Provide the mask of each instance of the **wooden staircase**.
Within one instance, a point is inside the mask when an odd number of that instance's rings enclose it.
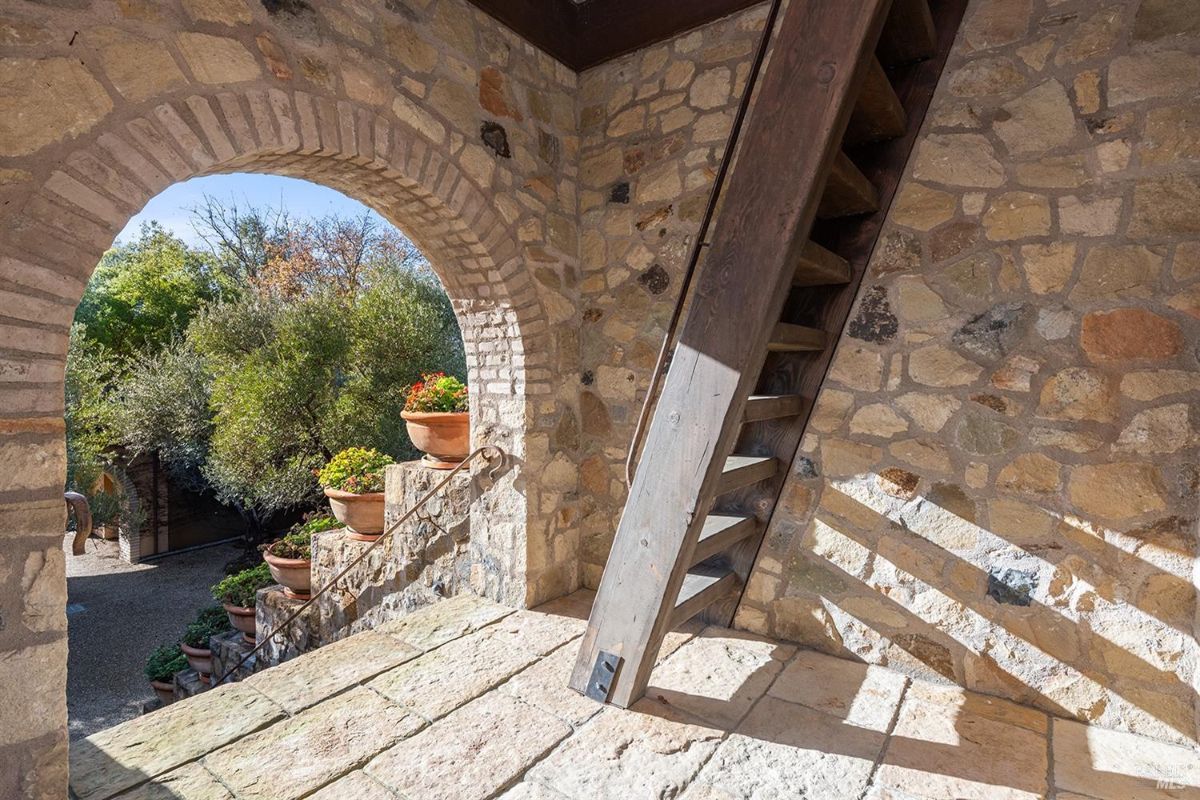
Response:
[[[642,696],[665,633],[698,614],[717,624],[729,624],[803,432],[817,392],[963,12],[967,0],[791,0],[777,27],[772,58],[763,74],[707,253],[653,418],[569,685],[600,701],[627,707]]]

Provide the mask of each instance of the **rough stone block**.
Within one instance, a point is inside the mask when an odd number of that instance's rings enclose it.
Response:
[[[171,770],[283,717],[284,709],[244,683],[219,686],[197,697],[177,703],[75,742],[71,749],[71,787],[80,800],[102,800]]]
[[[419,651],[393,638],[374,632],[366,632],[329,645],[293,660],[258,673],[247,679],[247,683],[277,703],[289,713],[296,713],[349,687],[367,680],[418,655]]]
[[[239,798],[269,800],[294,800],[334,780],[351,764],[361,763],[423,727],[424,720],[364,688],[360,687],[325,703],[235,742],[205,757],[204,764],[227,786],[233,789]]]
[[[493,694],[472,703],[378,756],[367,765],[365,772],[371,777],[406,797],[420,797],[426,800],[485,800],[517,779],[572,731],[567,724],[549,714],[502,694]]]

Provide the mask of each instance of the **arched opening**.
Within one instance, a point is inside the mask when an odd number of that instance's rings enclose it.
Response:
[[[515,230],[524,211],[507,220],[480,187],[479,175],[469,175],[454,162],[479,154],[480,147],[451,156],[444,132],[436,145],[407,121],[351,103],[273,89],[180,98],[94,131],[48,170],[25,202],[5,216],[0,234],[0,274],[11,300],[5,331],[5,372],[15,380],[5,385],[4,451],[14,477],[3,494],[6,521],[21,535],[13,561],[26,564],[24,604],[30,643],[18,645],[18,671],[28,666],[25,686],[47,721],[32,752],[60,753],[65,744],[64,568],[57,542],[66,516],[61,496],[65,463],[62,409],[64,362],[71,318],[93,266],[130,218],[154,195],[173,183],[196,176],[236,171],[269,173],[314,181],[361,201],[410,236],[427,257],[451,299],[462,329],[472,396],[473,441],[499,444],[510,456],[508,468],[495,483],[478,482],[472,507],[471,584],[476,592],[519,607],[562,592],[576,583],[571,550],[550,545],[561,525],[525,480],[550,461],[545,435],[531,453],[529,434],[553,424],[536,413],[538,395],[550,394],[552,348],[546,313],[525,267]]]
[[[136,716],[155,697],[143,675],[143,665],[154,660],[165,701],[207,690],[209,665],[179,670],[150,655],[181,640],[207,652],[212,634],[227,632],[204,609],[214,610],[209,588],[234,572],[261,569],[260,548],[306,518],[330,513],[313,473],[344,447],[374,448],[400,466],[387,480],[396,496],[422,471],[400,415],[407,387],[426,373],[442,371],[466,381],[462,338],[448,299],[421,253],[397,230],[355,200],[310,182],[268,175],[238,173],[199,177],[171,185],[128,223],[91,278],[72,327],[67,372],[68,487],[91,500],[95,538],[81,558],[69,557],[75,533],[68,534],[68,712],[72,739]],[[452,552],[416,556],[392,537],[380,552],[406,567],[374,587],[376,595],[355,598],[355,623],[367,625],[433,598],[463,593],[469,527],[461,524]],[[350,633],[344,617],[321,613],[299,620],[289,637],[309,649]],[[304,571],[319,584],[362,550],[336,533],[321,539],[321,567]],[[271,589],[263,604],[260,631],[270,629],[297,604]],[[295,653],[270,650],[256,660],[259,667]],[[228,657],[242,656],[241,640],[230,630]],[[461,476],[455,498],[466,501],[466,476]],[[343,583],[361,594],[358,580]]]

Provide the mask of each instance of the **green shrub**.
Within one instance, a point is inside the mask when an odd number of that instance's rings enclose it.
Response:
[[[173,678],[174,674],[188,667],[188,663],[178,644],[159,646],[147,659],[143,672],[149,681],[170,682]]]
[[[311,540],[313,535],[320,532],[340,527],[341,523],[334,517],[328,514],[318,513],[309,517],[293,526],[291,530],[284,536],[263,548],[272,555],[281,558],[309,560],[311,556]]]
[[[336,454],[318,474],[318,480],[322,486],[356,494],[361,494],[384,491],[384,468],[393,462],[390,457],[373,449],[351,447]]]
[[[255,606],[256,594],[258,590],[274,584],[269,568],[265,562],[227,577],[211,588],[212,595],[219,602],[245,608],[251,608]]]
[[[469,411],[468,387],[457,378],[440,373],[422,374],[422,380],[408,387],[404,411],[412,412],[437,412],[444,413],[465,412]]]
[[[192,648],[209,649],[209,639],[213,636],[221,634],[231,629],[227,614],[221,606],[213,606],[201,610],[194,621],[188,624],[183,639],[183,643]]]

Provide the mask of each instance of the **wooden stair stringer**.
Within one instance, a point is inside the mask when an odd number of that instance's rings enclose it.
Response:
[[[901,75],[895,87],[910,122],[903,138],[865,145],[849,153],[879,191],[880,211],[866,218],[817,221],[812,238],[850,263],[852,280],[843,287],[828,288],[825,298],[816,293],[793,293],[783,319],[798,318],[806,325],[832,332],[830,346],[820,353],[771,354],[755,393],[804,396],[806,406],[798,417],[765,421],[745,429],[738,444],[739,451],[775,457],[781,466],[775,478],[734,493],[717,505],[714,513],[756,513],[763,522],[759,534],[739,541],[729,552],[727,562],[741,580],[742,591],[704,612],[702,619],[711,624],[731,626],[763,544],[782,523],[774,518],[787,477],[793,473],[800,443],[818,393],[835,353],[880,233],[962,19],[968,0],[934,0],[934,16],[937,32],[937,51],[931,59],[895,69]],[[812,309],[800,307],[808,295],[813,294]]]
[[[780,21],[774,49],[739,147],[745,155],[733,169],[686,319],[651,424],[569,683],[575,690],[597,696],[592,674],[609,654],[622,662],[603,686],[602,700],[626,708],[643,695],[662,639],[678,616],[675,605],[690,567],[703,524],[715,498],[725,458],[734,453],[746,400],[753,392],[773,333],[794,279],[795,255],[808,239],[822,193],[884,21],[888,0],[810,0],[789,4]],[[796,151],[797,140],[812,143]]]

